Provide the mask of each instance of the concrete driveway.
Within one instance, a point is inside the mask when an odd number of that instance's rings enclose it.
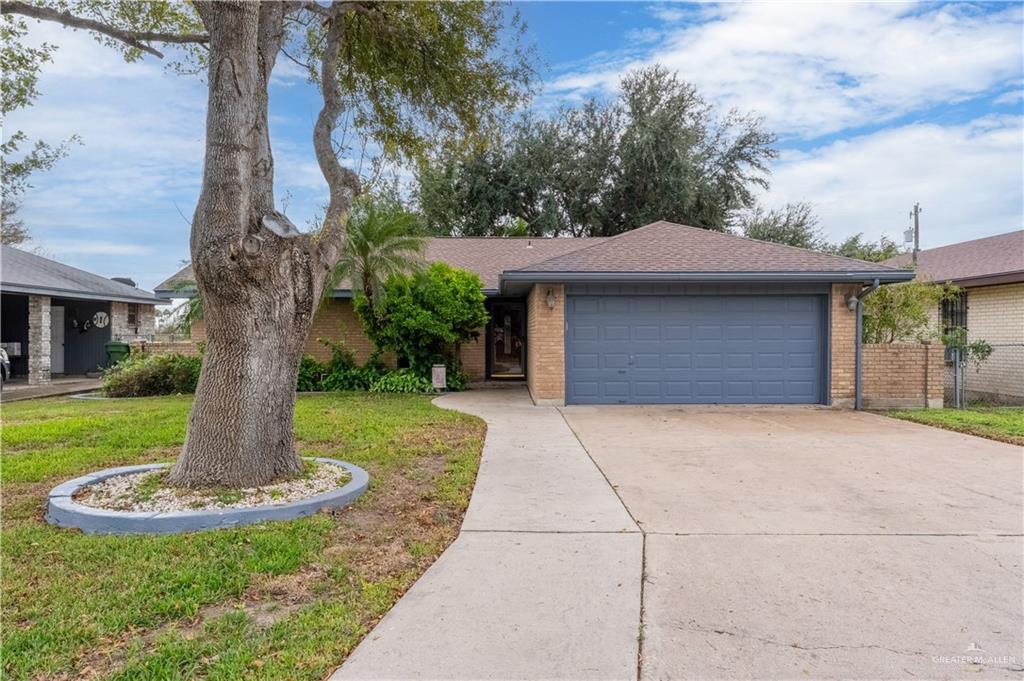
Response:
[[[644,407],[565,407],[560,412],[644,532],[643,625],[639,673],[643,679],[828,678],[1022,678],[1022,477],[1022,448],[868,414],[812,408]]]

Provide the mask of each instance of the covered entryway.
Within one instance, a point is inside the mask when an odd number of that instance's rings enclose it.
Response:
[[[570,294],[566,300],[566,400],[568,404],[819,403],[826,401],[826,308],[824,295],[588,295]]]

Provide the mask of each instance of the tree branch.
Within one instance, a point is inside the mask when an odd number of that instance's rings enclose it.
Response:
[[[360,189],[358,176],[355,172],[342,166],[337,157],[332,142],[332,135],[338,119],[343,111],[343,100],[337,73],[340,57],[340,49],[344,30],[343,17],[345,5],[339,4],[333,8],[335,12],[329,21],[324,52],[321,62],[321,84],[323,104],[314,128],[313,143],[318,164],[330,190],[330,197],[320,238],[317,242],[321,264],[327,269],[332,268],[339,256],[345,234],[345,219]]]
[[[0,6],[0,14],[17,14],[40,20],[56,22],[67,27],[94,31],[119,41],[131,47],[161,58],[163,54],[145,42],[150,41],[178,44],[206,43],[210,40],[207,34],[180,34],[145,31],[131,31],[117,28],[96,20],[73,15],[69,12],[63,12],[49,8],[29,4],[25,2],[5,0]]]

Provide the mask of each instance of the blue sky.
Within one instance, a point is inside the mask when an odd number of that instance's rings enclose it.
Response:
[[[813,203],[826,234],[835,240],[861,231],[872,240],[884,233],[899,239],[914,201],[922,203],[922,245],[928,247],[1020,229],[1024,220],[1024,130],[1022,8],[1020,4],[798,4],[542,3],[516,3],[528,25],[525,40],[537,49],[543,89],[532,105],[542,112],[595,97],[614,97],[620,76],[636,66],[661,63],[693,82],[717,108],[758,112],[779,136],[781,154],[773,168],[772,187],[759,198],[767,207],[800,200]],[[62,45],[54,62],[45,67],[36,106],[10,116],[6,126],[52,142],[77,133],[83,140],[55,170],[37,176],[22,211],[39,253],[109,276],[130,276],[150,289],[188,258],[188,225],[198,193],[202,159],[205,87],[199,78],[170,74],[155,58],[129,65],[85,34],[33,23],[29,39]],[[327,192],[311,150],[311,128],[321,102],[295,65],[280,59],[270,98],[278,199],[300,227],[317,214]]]

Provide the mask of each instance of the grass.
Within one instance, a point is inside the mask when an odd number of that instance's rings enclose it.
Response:
[[[966,409],[933,409],[910,411],[890,411],[888,415],[897,418],[996,440],[1024,446],[1024,407],[977,407]]]
[[[485,426],[478,419],[433,407],[425,397],[346,393],[300,396],[296,409],[295,429],[301,455],[346,459],[369,470],[372,488],[358,503],[340,512],[241,528],[174,536],[93,536],[52,527],[42,520],[46,492],[56,483],[107,466],[172,460],[183,440],[190,397],[176,397],[105,401],[57,399],[4,405],[0,463],[2,510],[0,649],[4,679],[69,678],[154,679],[322,679],[336,666],[456,535],[476,474]]]

